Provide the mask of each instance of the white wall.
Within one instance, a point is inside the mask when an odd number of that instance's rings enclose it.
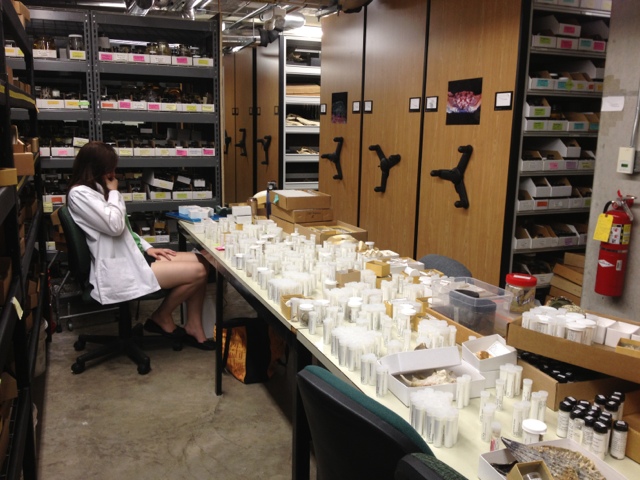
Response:
[[[614,0],[610,24],[610,36],[607,48],[604,89],[604,96],[624,96],[624,109],[620,112],[603,112],[601,117],[589,228],[589,238],[586,255],[585,276],[582,297],[582,306],[587,309],[635,320],[640,320],[640,172],[630,175],[615,173],[619,146],[628,146],[631,138],[640,84],[640,64],[639,60],[640,44],[640,2],[628,0]],[[625,288],[623,296],[617,298],[605,297],[594,292],[595,279],[600,242],[591,239],[598,217],[607,201],[614,199],[619,189],[623,194],[638,196],[639,200],[632,210],[636,218],[633,226]],[[636,141],[636,149],[640,148]]]

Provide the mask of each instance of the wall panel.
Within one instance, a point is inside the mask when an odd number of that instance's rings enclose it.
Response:
[[[253,117],[250,113],[253,109],[253,58],[254,52],[252,48],[246,48],[234,54],[236,58],[236,105],[238,113],[236,117],[236,128],[231,148],[235,149],[236,160],[235,164],[236,172],[235,182],[236,186],[236,202],[244,202],[255,193],[253,187],[254,169],[253,171],[254,147],[253,140],[254,136]],[[246,129],[246,156],[241,155],[241,149],[234,146],[242,140],[242,128]]]
[[[509,0],[485,0],[481,2],[465,0],[431,0],[426,96],[438,96],[438,111],[425,113],[423,156],[423,165],[421,175],[417,257],[430,253],[442,254],[459,260],[469,268],[475,277],[494,284],[500,283],[499,275],[513,111],[494,111],[495,92],[511,91],[515,89],[518,54],[520,15],[520,3]],[[479,125],[446,125],[446,103],[450,81],[469,79],[482,77],[482,105]],[[454,169],[460,159],[459,146],[471,144],[474,150],[465,174],[465,182],[470,204],[469,209],[454,208],[454,202],[459,198],[452,183],[429,175],[432,169]]]
[[[223,65],[223,84],[222,86],[224,94],[224,129],[223,133],[231,138],[231,142],[223,155],[223,168],[222,172],[223,180],[223,194],[222,203],[234,202],[236,197],[236,150],[233,146],[236,128],[236,119],[233,113],[236,105],[235,100],[235,55],[224,55],[222,59]],[[223,137],[223,149],[225,149],[225,140]]]
[[[364,101],[372,101],[373,109],[371,114],[363,113],[362,189],[360,196],[360,226],[369,231],[369,236],[379,247],[391,249],[405,256],[413,255],[419,158],[420,122],[420,113],[409,113],[409,98],[422,96],[424,56],[428,2],[421,0],[378,0],[367,6],[365,78]],[[381,179],[380,163],[375,152],[369,150],[369,145],[379,145],[387,156],[398,153],[401,157],[400,163],[391,169],[385,193],[374,192],[374,188],[380,185]]]
[[[320,117],[320,154],[335,153],[337,145],[333,138],[342,137],[344,141],[341,152],[341,165],[343,176],[342,180],[333,179],[337,172],[334,162],[320,158],[319,171],[319,190],[331,195],[335,218],[354,225],[358,222],[358,197],[360,154],[360,137],[361,115],[351,113],[351,102],[361,100],[362,82],[362,63],[364,35],[364,11],[357,14],[332,15],[322,19],[323,37],[322,41],[321,82],[321,103],[327,105],[327,114]],[[332,99],[335,93],[346,93],[347,101],[342,107],[346,110],[346,123],[333,123],[332,118]]]

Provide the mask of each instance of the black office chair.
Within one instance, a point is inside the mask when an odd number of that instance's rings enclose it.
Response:
[[[455,470],[434,456],[420,453],[412,453],[414,454],[405,455],[397,464],[394,476],[394,480],[466,480],[466,478]]]
[[[434,269],[439,271],[449,277],[472,277],[470,270],[460,262],[444,255],[432,254],[424,255],[419,261],[424,264],[426,269]]]
[[[433,455],[427,444],[411,425],[398,415],[358,390],[342,381],[326,370],[317,366],[307,366],[297,374],[297,383],[310,429],[316,460],[318,480],[350,480],[358,478],[387,480],[393,478],[397,463],[406,454],[417,452]]]
[[[141,346],[152,342],[159,341],[165,343],[170,342],[175,350],[182,350],[182,345],[179,339],[170,339],[159,335],[143,336],[141,325],[137,325],[135,330],[132,325],[129,302],[122,302],[117,304],[118,328],[118,335],[79,335],[74,347],[76,351],[84,350],[86,343],[96,343],[102,346],[77,357],[75,362],[71,367],[73,373],[79,374],[85,370],[86,362],[119,353],[123,353],[129,356],[132,361],[137,364],[138,373],[142,375],[146,374],[151,370],[149,357],[142,351]],[[58,214],[64,233],[68,248],[68,262],[70,271],[82,288],[82,302],[86,305],[101,305],[89,295],[93,287],[89,282],[89,276],[91,265],[91,256],[84,232],[73,220],[66,205],[59,209]],[[156,300],[164,297],[168,291],[162,290],[140,297],[140,300]]]

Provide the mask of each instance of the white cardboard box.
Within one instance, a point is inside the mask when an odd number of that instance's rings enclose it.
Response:
[[[75,156],[75,152],[73,147],[51,147],[51,156],[54,157],[73,157]]]
[[[150,55],[146,54],[142,54],[130,53],[128,55],[128,61],[134,63],[150,63]]]
[[[534,34],[532,37],[532,47],[552,48],[556,48],[556,37],[547,35]]]
[[[175,200],[189,200],[193,199],[193,192],[191,191],[176,191],[172,192],[172,198]]]
[[[172,59],[172,65],[189,66],[193,65],[192,64],[192,57],[179,57],[173,56]]]
[[[209,199],[213,198],[212,191],[210,190],[202,190],[198,191],[194,191],[193,194],[193,199]]]
[[[615,348],[621,338],[629,339],[632,334],[636,334],[640,328],[636,325],[618,321],[613,324],[607,328],[604,344],[611,347]]]
[[[551,112],[551,107],[546,99],[542,97],[542,105],[530,105],[526,102],[525,107],[524,116],[527,118],[546,118],[550,116]]]
[[[520,250],[531,249],[531,238],[527,230],[522,227],[517,227],[515,235],[513,239],[513,250]]]
[[[53,59],[57,58],[57,50],[50,50],[36,49],[32,49],[32,54],[34,58],[44,58]]]
[[[480,455],[478,471],[478,476],[479,480],[503,480],[506,478],[491,466],[491,464],[509,464],[516,460],[507,449],[502,449]],[[579,452],[593,461],[600,472],[607,480],[626,480],[626,478],[602,460],[598,458],[589,451],[577,443],[565,438],[561,439],[542,442],[533,445],[549,445],[568,449]]]
[[[175,149],[176,148],[168,147],[155,147],[155,155],[158,156],[165,156],[163,157],[170,156],[176,156]]]
[[[388,355],[379,359],[379,363],[389,367],[389,375],[388,382],[389,390],[401,400],[405,405],[409,406],[411,393],[427,387],[410,387],[396,377],[396,375],[414,372],[430,373],[434,370],[445,369],[452,371],[457,377],[466,374],[471,375],[470,398],[480,397],[480,393],[485,387],[485,379],[477,370],[461,360],[458,348],[454,346],[434,349],[417,350]],[[456,383],[433,386],[429,388],[436,390],[451,392],[455,395]]]
[[[171,65],[171,56],[169,55],[149,55],[151,65],[152,64]]]
[[[213,58],[200,57],[198,58],[193,58],[193,64],[194,66],[203,67],[212,67],[213,65]]]
[[[517,353],[516,348],[506,345],[506,340],[498,334],[495,334],[463,342],[462,347],[462,360],[466,362],[481,373],[485,378],[485,388],[494,388],[496,375],[488,372],[498,371],[498,377],[500,366],[510,363],[514,365],[517,363]],[[493,355],[491,358],[480,360],[475,354],[481,351],[486,351]]]
[[[56,99],[36,99],[36,106],[41,109],[61,109],[65,108],[65,101]]]
[[[535,198],[545,198],[551,196],[551,187],[549,183],[545,177],[540,177],[535,180],[530,177],[523,179],[520,185],[520,189],[528,191],[531,196]]]
[[[533,25],[536,30],[549,30],[555,34],[565,37],[579,37],[581,32],[581,26],[575,21],[566,21],[562,22],[557,19],[555,15],[545,15],[547,16],[536,17],[534,18]]]
[[[119,156],[134,156],[134,149],[130,147],[120,147],[117,149],[118,151]]]
[[[159,188],[169,190],[173,189],[174,182],[156,178],[153,170],[147,170],[143,175],[142,180],[149,185]],[[158,193],[156,192],[149,192],[152,193]]]

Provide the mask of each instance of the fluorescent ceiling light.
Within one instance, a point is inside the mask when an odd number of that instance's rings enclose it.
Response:
[[[121,2],[97,2],[99,3],[91,2],[78,2],[79,7],[80,6],[94,6],[112,8],[123,8],[123,10],[126,6],[124,1],[119,1]]]

